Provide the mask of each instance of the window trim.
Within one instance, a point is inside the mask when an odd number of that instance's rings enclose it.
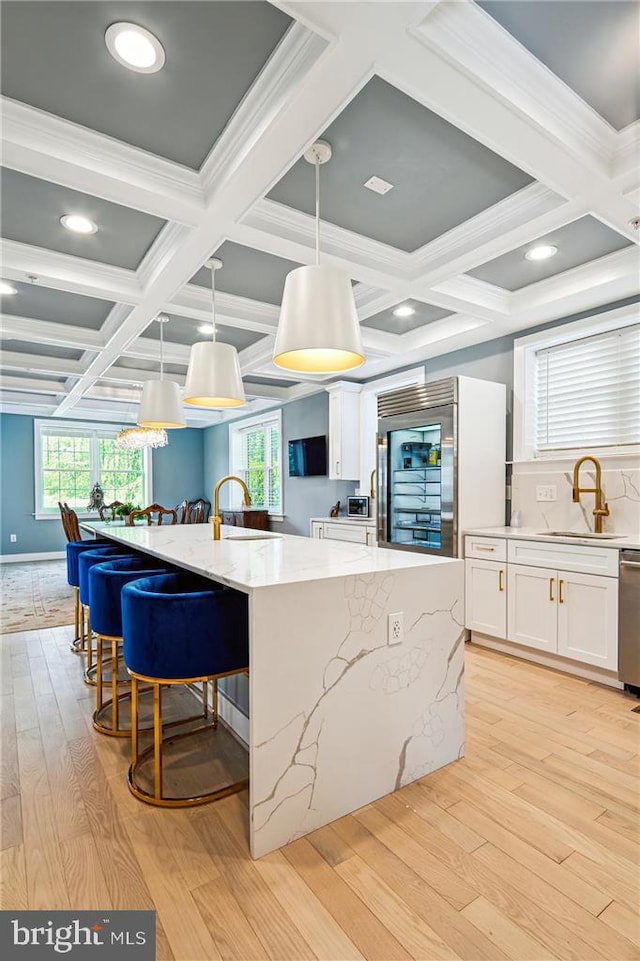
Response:
[[[513,463],[532,463],[569,461],[585,451],[584,445],[561,450],[537,451],[535,447],[535,355],[538,351],[576,340],[633,326],[638,324],[638,304],[633,304],[571,323],[559,326],[514,340],[513,397]],[[638,455],[639,444],[614,447],[590,447],[589,451],[603,460]]]
[[[122,428],[122,425],[97,425],[92,422],[34,418],[34,518],[39,521],[60,520],[59,512],[49,513],[44,512],[43,503],[41,448],[42,435],[59,431],[69,436],[90,436],[92,448],[92,458],[93,470],[97,462],[97,444],[99,439],[109,438],[114,439]],[[152,502],[153,479],[152,475],[153,461],[150,448],[143,448],[144,470],[144,497],[147,504]],[[96,512],[77,511],[78,518],[84,520],[96,520]],[[98,480],[94,473],[91,483],[95,484]]]
[[[270,422],[277,422],[280,439],[280,511],[268,511],[271,518],[275,520],[282,520],[284,516],[284,475],[282,417],[282,407],[273,410],[231,422],[228,428],[228,457],[229,473],[233,474],[237,470],[235,457],[240,435],[248,429]],[[228,510],[240,510],[242,506],[241,488],[237,484],[227,484],[226,489]]]

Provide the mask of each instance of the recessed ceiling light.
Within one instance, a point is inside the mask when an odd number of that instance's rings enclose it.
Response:
[[[526,260],[535,261],[544,260],[552,257],[558,252],[558,248],[553,245],[539,245],[528,250],[524,255]]]
[[[11,284],[3,280],[0,280],[0,294],[9,296],[17,294],[17,289]]]
[[[154,73],[160,70],[165,62],[165,55],[164,48],[156,37],[145,28],[132,23],[124,22],[119,22],[110,25],[105,34],[105,41],[107,48],[114,59],[127,68],[136,72],[145,73]]]
[[[210,324],[200,324],[197,329],[199,333],[204,335],[211,336],[213,333],[213,326]]]
[[[415,309],[407,305],[402,305],[393,310],[393,315],[396,317],[403,318],[411,316],[415,313]]]
[[[82,215],[72,214],[61,216],[60,222],[66,229],[76,233],[85,234],[93,234],[97,232],[98,228],[95,222]]]

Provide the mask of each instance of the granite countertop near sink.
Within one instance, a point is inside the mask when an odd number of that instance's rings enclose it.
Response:
[[[586,544],[619,550],[631,549],[640,550],[640,532],[625,534],[607,531],[606,535],[616,535],[604,537],[597,535],[589,535],[577,536],[571,531],[567,535],[553,534],[548,531],[533,528],[519,527],[506,527],[482,528],[477,528],[465,530],[464,534],[532,540],[569,544],[585,545]]]

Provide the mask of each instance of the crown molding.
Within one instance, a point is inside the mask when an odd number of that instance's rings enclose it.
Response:
[[[28,372],[32,371],[49,375],[80,378],[84,373],[85,365],[82,361],[50,357],[39,354],[31,354],[7,350],[2,350],[1,364],[4,369]]]
[[[432,288],[432,294],[443,295],[451,299],[449,303],[465,304],[468,308],[477,309],[482,308],[494,314],[508,315],[511,308],[511,292],[500,287],[467,275],[462,275],[450,279]]]
[[[55,403],[49,395],[34,395],[27,393],[16,393],[5,396],[4,393],[0,398],[0,412],[4,413],[20,415],[26,415],[38,417],[47,417],[52,416],[55,411]]]
[[[3,313],[0,316],[0,333],[2,337],[36,343],[61,346],[85,350],[101,350],[104,345],[103,337],[100,331],[22,316]]]
[[[21,282],[29,282],[29,275],[36,275],[38,286],[114,301],[137,304],[143,295],[134,271],[101,263],[46,249],[3,239],[0,243],[0,255],[2,259],[4,277]]]
[[[612,166],[612,178],[615,182],[616,188],[625,193],[640,187],[640,120],[629,125],[618,133]]]
[[[164,271],[176,252],[187,240],[191,233],[190,228],[178,223],[167,223],[161,230],[136,270],[136,276],[143,291],[156,280],[159,275]]]
[[[334,261],[337,265],[352,268],[354,263],[385,275],[390,274],[396,281],[408,274],[409,255],[405,252],[330,223],[322,221],[320,231],[320,241],[323,260]],[[289,243],[293,243],[304,253],[305,257],[285,255],[305,263],[313,263],[315,259],[315,218],[303,212],[268,199],[263,199],[256,202],[242,220],[242,224],[264,234],[277,237]],[[367,281],[366,275],[362,280]]]
[[[63,185],[167,220],[173,220],[189,225],[197,225],[204,209],[204,195],[197,173],[193,170],[20,102],[4,97],[0,101],[3,119],[3,164],[26,174]]]
[[[616,132],[596,111],[530,53],[487,13],[470,0],[459,0],[455,3],[443,3],[412,32],[417,39],[445,56],[500,96],[505,103],[516,109],[552,136],[602,177],[608,176],[609,166],[615,147]]]
[[[232,294],[216,291],[216,323],[223,326],[240,328],[262,333],[273,333],[278,323],[280,308],[271,304]],[[192,284],[186,284],[165,308],[166,312],[207,322],[211,322],[212,310],[211,290]]]
[[[221,189],[243,163],[255,145],[293,96],[300,84],[326,48],[326,41],[299,23],[293,22],[240,104],[200,169],[200,183],[207,197]]]
[[[21,377],[8,377],[0,374],[0,391],[15,392],[33,393],[45,395],[61,395],[67,392],[64,384],[49,382],[35,378]]]
[[[530,241],[551,229],[576,219],[576,206],[541,183],[534,182],[440,236],[411,255],[411,277],[433,284],[455,272],[463,273],[510,250],[516,245]]]

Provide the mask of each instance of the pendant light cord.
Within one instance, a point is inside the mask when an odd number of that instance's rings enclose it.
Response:
[[[212,266],[211,271],[211,278],[212,300],[212,342],[215,343],[216,341],[216,331],[215,308],[215,278],[216,268]]]
[[[164,319],[161,315],[160,320],[160,380],[163,381],[163,337]]]
[[[315,233],[316,245],[316,265],[319,265],[320,233],[320,202],[319,179],[320,165],[318,157],[316,155],[315,166],[315,178],[316,200],[316,209],[315,213],[316,217]]]

